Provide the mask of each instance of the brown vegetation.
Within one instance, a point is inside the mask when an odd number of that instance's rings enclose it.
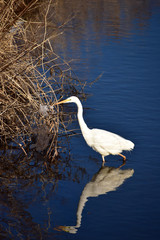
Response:
[[[35,147],[40,151],[47,149],[47,155],[54,157],[57,153],[57,137],[59,126],[59,117],[58,110],[50,107],[59,97],[63,96],[64,92],[70,93],[74,89],[76,92],[76,85],[79,84],[76,78],[73,78],[73,74],[68,63],[61,59],[54,51],[51,42],[58,35],[62,33],[62,27],[65,23],[58,25],[51,23],[49,20],[54,13],[50,11],[51,1],[46,2],[33,0],[28,3],[25,1],[9,0],[9,1],[1,3],[0,8],[0,84],[0,128],[1,148],[8,149],[14,146],[19,146],[25,155],[27,155],[27,150],[33,135],[37,135],[37,142],[31,147]],[[52,10],[55,8],[52,3]],[[41,11],[39,15],[39,8]]]

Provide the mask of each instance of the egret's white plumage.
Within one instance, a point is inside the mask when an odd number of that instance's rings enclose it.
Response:
[[[118,155],[122,156],[125,161],[126,157],[120,153],[124,150],[128,150],[129,151],[133,149],[134,147],[134,143],[114,133],[105,130],[97,129],[89,129],[86,124],[83,118],[83,109],[82,105],[80,101],[77,97],[73,96],[72,96],[56,104],[67,103],[74,103],[78,106],[78,111],[77,115],[82,134],[87,144],[94,150],[102,155],[102,159],[104,163],[104,157],[111,154],[114,155]]]

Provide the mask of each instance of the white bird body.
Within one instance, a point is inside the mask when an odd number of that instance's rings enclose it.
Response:
[[[120,153],[124,150],[132,150],[134,146],[134,145],[131,141],[127,140],[116,134],[112,133],[111,132],[99,129],[91,129],[89,134],[84,137],[88,145],[93,148],[96,152],[99,152],[102,156],[106,156],[112,154],[112,155],[116,155]],[[89,139],[88,141],[88,137],[89,135]],[[105,138],[105,142],[104,140]]]
[[[73,96],[56,104],[67,103],[76,103],[77,107],[78,107],[78,111],[77,115],[82,134],[87,144],[94,150],[102,155],[103,162],[105,162],[104,157],[111,154],[114,155],[118,155],[118,154],[122,156],[125,161],[126,157],[120,153],[124,150],[131,151],[134,147],[134,143],[114,133],[105,130],[97,129],[89,129],[85,122],[84,123],[83,114],[83,109],[82,105],[80,101],[77,97]]]

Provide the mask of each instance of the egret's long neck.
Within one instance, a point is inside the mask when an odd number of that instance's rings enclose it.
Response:
[[[82,133],[82,134],[89,131],[90,130],[87,126],[83,118],[83,109],[82,105],[80,101],[77,102],[78,111],[77,115],[79,123]]]

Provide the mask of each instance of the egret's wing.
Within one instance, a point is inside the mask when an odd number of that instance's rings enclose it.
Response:
[[[102,155],[109,154],[114,154],[120,151],[121,151],[123,139],[119,136],[115,134],[108,131],[97,129],[92,129],[92,148],[97,151],[101,153]]]

